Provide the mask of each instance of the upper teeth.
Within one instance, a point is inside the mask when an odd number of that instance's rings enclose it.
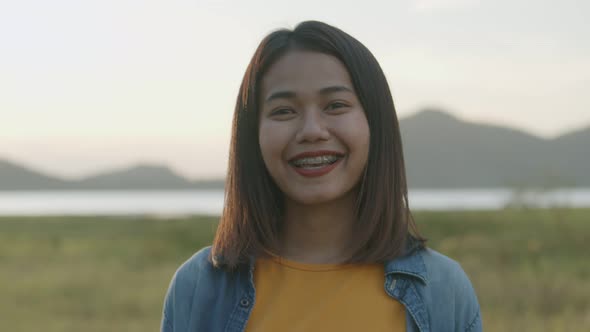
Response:
[[[307,165],[320,164],[331,163],[337,160],[338,158],[337,156],[333,155],[321,155],[323,156],[311,157],[304,158],[298,159],[293,161],[293,164],[297,166]]]

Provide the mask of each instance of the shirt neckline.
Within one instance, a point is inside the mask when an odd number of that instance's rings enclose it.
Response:
[[[288,259],[280,256],[272,252],[267,249],[264,249],[265,253],[270,257],[262,258],[265,259],[270,260],[280,265],[293,269],[301,271],[312,272],[323,272],[339,270],[351,268],[359,265],[357,264],[350,264],[328,263],[308,263],[300,262]]]

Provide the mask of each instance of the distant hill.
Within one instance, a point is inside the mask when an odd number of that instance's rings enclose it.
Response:
[[[174,173],[168,168],[164,166],[150,165],[145,164],[125,169],[111,171],[102,173],[94,176],[88,177],[82,180],[73,182],[72,185],[77,188],[110,189],[124,189],[128,188],[141,189],[188,189],[195,186],[190,181]]]
[[[400,121],[409,188],[459,188],[492,187],[559,187],[590,186],[590,128],[566,134],[554,139],[540,138],[519,130],[496,126],[462,121],[447,113],[436,110],[425,110]]]
[[[68,184],[64,181],[54,177],[49,176],[9,161],[4,160],[0,160],[0,190],[32,190],[49,188],[54,189],[66,189]]]
[[[172,190],[195,189],[223,189],[225,183],[222,179],[212,180],[191,181],[181,176],[176,174],[167,167],[158,165],[139,165],[124,169],[108,171],[79,180],[66,180],[45,175],[4,160],[0,160],[0,190]]]
[[[463,121],[443,111],[430,109],[419,112],[400,121],[409,188],[482,188],[505,187],[561,187],[590,186],[590,127],[565,134],[554,139],[540,138],[519,130],[498,126]],[[224,180],[191,181],[175,173],[165,166],[142,164],[123,169],[106,171],[83,179],[73,181],[61,179],[40,173],[12,162],[0,160],[0,190],[170,190],[223,188]]]

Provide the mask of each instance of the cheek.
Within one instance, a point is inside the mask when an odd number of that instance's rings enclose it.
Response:
[[[350,148],[354,150],[355,154],[365,161],[368,157],[368,153],[370,142],[370,131],[368,123],[363,113],[358,113],[355,117],[350,119],[350,121],[346,127],[348,130],[345,131],[346,139],[348,144]]]
[[[280,162],[281,155],[287,144],[284,132],[281,128],[275,128],[278,127],[263,122],[260,126],[259,131],[259,144],[262,156],[266,166],[270,170],[278,162]]]
[[[259,135],[259,144],[262,157],[265,165],[266,165],[267,169],[269,168],[269,154],[270,156],[272,150],[272,146],[268,144],[270,143],[269,142],[268,138],[262,130]]]

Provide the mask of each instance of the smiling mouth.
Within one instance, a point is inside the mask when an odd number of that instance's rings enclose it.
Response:
[[[346,156],[342,154],[326,154],[306,153],[308,154],[303,154],[299,157],[290,161],[289,164],[295,172],[304,177],[309,178],[314,178],[323,176],[329,173],[337,167]]]
[[[332,155],[320,155],[322,156],[308,157],[300,158],[289,161],[291,165],[297,168],[308,169],[318,169],[335,163],[344,156]]]

